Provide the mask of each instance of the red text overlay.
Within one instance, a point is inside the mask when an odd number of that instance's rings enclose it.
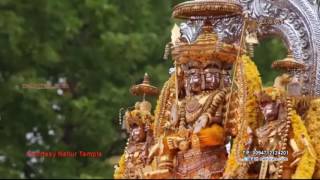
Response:
[[[79,157],[94,158],[98,158],[102,157],[102,152],[96,151],[91,152],[85,151],[27,151],[26,154],[27,157],[37,157],[54,158],[75,158]]]

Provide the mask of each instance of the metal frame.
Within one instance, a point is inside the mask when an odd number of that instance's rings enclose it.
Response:
[[[266,36],[271,36],[275,35],[281,37],[285,42],[288,49],[292,50],[294,56],[297,61],[302,62],[308,67],[302,77],[304,82],[303,89],[304,94],[309,95],[320,95],[320,22],[318,6],[314,0],[239,0],[245,9],[249,11],[251,17],[256,18],[267,17],[280,18],[284,23],[261,28],[259,31],[259,38],[262,38]]]

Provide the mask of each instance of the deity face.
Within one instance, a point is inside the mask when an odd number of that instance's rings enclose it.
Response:
[[[131,134],[130,134],[133,141],[136,142],[141,142],[145,141],[145,137],[146,138],[143,126],[140,126],[135,124],[131,126]]]
[[[201,86],[202,82],[201,75],[201,70],[197,68],[193,67],[188,71],[187,76],[187,82],[186,82],[190,87],[190,91],[195,94],[199,93],[200,91],[201,93]]]
[[[185,87],[188,92],[193,94],[197,94],[202,91],[207,90],[214,90],[219,88],[220,84],[220,70],[221,66],[220,63],[214,63],[208,64],[205,66],[198,63],[190,63],[185,69]]]
[[[225,87],[227,87],[231,86],[232,81],[231,76],[232,64],[227,64],[227,63],[223,65],[222,70],[222,74],[221,79],[223,83],[224,88]]]
[[[204,88],[202,85],[202,89],[205,90],[214,90],[219,88],[220,84],[220,72],[219,74],[220,68],[218,64],[209,64],[209,65],[205,67],[203,71],[204,79]]]
[[[266,121],[271,121],[276,120],[278,119],[280,103],[276,101],[262,101],[259,106],[262,113]]]

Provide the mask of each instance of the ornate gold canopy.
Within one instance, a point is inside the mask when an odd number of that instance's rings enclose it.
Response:
[[[242,8],[239,4],[232,0],[225,1],[217,0],[192,0],[194,1],[189,1],[182,3],[181,3],[174,7],[173,14],[171,15],[175,18],[184,19],[189,19],[192,17],[203,17],[224,16],[230,16],[240,14],[242,13]]]

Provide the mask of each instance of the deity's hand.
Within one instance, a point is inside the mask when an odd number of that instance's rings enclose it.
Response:
[[[173,178],[170,176],[172,176],[169,170],[170,169],[157,169],[153,171],[151,171],[144,173],[144,179],[168,179]]]
[[[168,120],[164,125],[164,127],[163,128],[167,130],[170,130],[172,125]]]
[[[142,151],[141,156],[144,164],[146,164],[148,161],[148,153],[146,151]]]
[[[249,127],[247,127],[247,131],[248,139],[245,145],[245,149],[249,150],[251,147],[253,143],[253,132],[251,128]]]
[[[160,150],[161,152],[161,147],[160,143],[157,143],[151,147],[148,154],[147,159],[147,161],[146,159],[148,165],[151,164],[154,159],[154,157],[160,154],[161,153]]]
[[[204,126],[205,128],[209,120],[209,118],[208,114],[204,114],[200,116],[196,122],[195,122],[193,134],[194,132],[195,134],[200,132],[202,128],[203,130]]]
[[[167,143],[170,150],[179,148],[179,144],[180,142],[185,140],[185,138],[177,137],[167,137]]]
[[[290,163],[290,167],[293,167],[297,165],[300,161],[302,157],[306,150],[306,149],[303,150],[299,149],[299,148],[295,140],[294,139],[290,139],[289,143],[293,151],[292,156],[294,159],[294,161]]]
[[[167,144],[169,149],[171,150],[176,148],[178,146],[175,146],[175,143],[173,138],[167,138]]]

